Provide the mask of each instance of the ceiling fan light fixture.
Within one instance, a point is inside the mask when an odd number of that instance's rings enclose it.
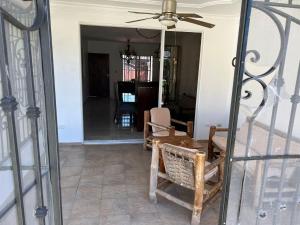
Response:
[[[164,15],[163,15],[159,18],[159,22],[164,26],[172,26],[176,24],[178,20],[178,18],[176,16],[168,14]]]

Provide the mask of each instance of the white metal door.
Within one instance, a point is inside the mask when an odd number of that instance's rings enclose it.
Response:
[[[51,39],[49,11],[49,0],[0,0],[0,73],[1,77],[0,94],[0,200],[0,225],[62,225],[59,174],[59,166],[57,138],[56,117],[54,89],[52,59]]]
[[[300,217],[300,111],[299,107],[300,97],[300,2],[296,0],[259,0],[255,1],[245,0],[242,5],[239,42],[237,57],[233,60],[233,64],[236,68],[232,100],[230,126],[227,147],[226,173],[223,199],[221,207],[220,224],[237,225],[300,225]]]

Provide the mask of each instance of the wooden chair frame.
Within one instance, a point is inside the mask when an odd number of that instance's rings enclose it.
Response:
[[[154,138],[151,131],[150,132],[150,127],[154,127],[159,128],[163,130],[167,130],[169,132],[169,136],[175,136],[175,127],[173,126],[168,127],[153,123],[154,122],[151,122],[150,112],[151,111],[148,110],[144,111],[144,150],[146,150],[148,148],[152,148],[152,142]],[[185,126],[187,129],[187,136],[192,137],[193,137],[193,133],[194,125],[192,121],[189,121],[185,122],[174,119],[171,118],[171,123],[173,123]]]
[[[160,170],[159,164],[160,158],[160,151],[161,145],[159,140],[156,138],[153,142],[153,146],[151,166],[150,186],[149,197],[152,202],[157,203],[157,194],[192,211],[191,225],[199,225],[201,218],[201,214],[205,206],[207,206],[207,203],[214,199],[216,195],[222,188],[223,179],[224,175],[224,165],[225,155],[222,153],[219,158],[215,160],[207,166],[205,166],[206,156],[204,152],[195,153],[186,155],[183,157],[189,157],[193,159],[194,163],[194,168],[195,174],[194,178],[195,182],[194,197],[194,203],[192,204],[186,202],[171,195],[158,187],[166,182],[162,182],[158,183],[158,179],[169,182],[172,182],[168,177],[166,173]],[[206,173],[212,170],[218,166],[218,182],[205,181],[204,177]],[[213,186],[210,190],[205,189],[205,185],[206,183]]]
[[[224,151],[224,149],[219,149],[219,147],[213,142],[213,138],[217,131],[218,132],[228,132],[229,129],[227,128],[222,128],[214,126],[211,126],[210,129],[209,133],[208,148],[208,160],[213,160],[216,156],[216,154],[214,150],[215,148],[220,150],[220,152]]]

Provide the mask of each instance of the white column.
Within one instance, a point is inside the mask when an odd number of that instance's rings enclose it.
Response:
[[[160,107],[162,106],[162,102],[163,86],[163,77],[164,61],[165,44],[165,29],[162,29],[161,34],[161,39],[160,56],[160,65],[159,82],[159,86],[158,103],[158,107]]]

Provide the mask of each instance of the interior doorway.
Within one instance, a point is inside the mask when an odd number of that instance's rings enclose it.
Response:
[[[158,106],[159,55],[161,30],[155,30],[92,26],[81,26],[82,58],[82,75],[84,124],[84,137],[87,144],[90,141],[101,143],[117,143],[122,142],[139,143],[143,142],[144,111]]]
[[[109,82],[109,54],[89,53],[88,54],[88,65],[89,87],[89,96],[96,97],[108,98],[109,96],[109,89],[110,91]]]
[[[159,98],[159,87],[162,87],[162,107],[167,107],[170,111],[172,119],[195,122],[196,100],[202,33],[167,31],[164,37],[164,53],[163,60],[161,60],[161,30],[91,26],[81,26],[82,52],[82,70],[84,125],[84,133],[85,141],[96,140],[105,141],[110,140],[114,141],[126,140],[143,142],[144,118],[144,111],[158,106]],[[185,129],[179,125],[176,129]],[[163,68],[160,67],[163,61]]]

